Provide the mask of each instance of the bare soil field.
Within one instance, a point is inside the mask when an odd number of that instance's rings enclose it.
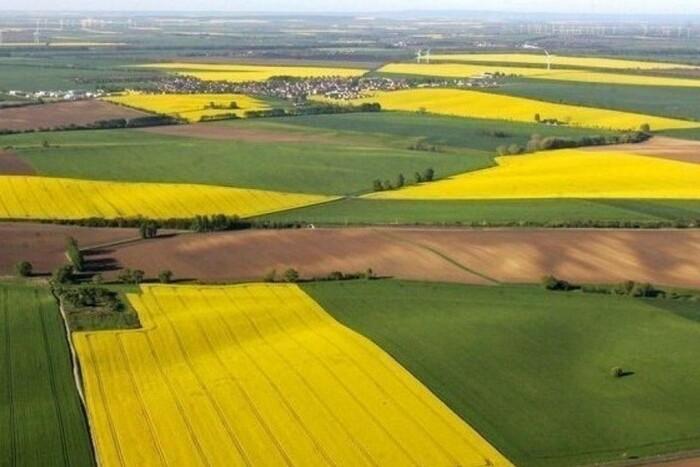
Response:
[[[700,163],[700,141],[693,141],[660,136],[656,136],[644,143],[609,146],[604,146],[585,148],[589,151],[604,151],[617,150],[642,155],[654,156],[683,162]]]
[[[230,232],[198,235],[186,235],[124,245],[112,249],[108,254],[125,267],[144,269],[151,276],[164,269],[170,269],[180,278],[222,281],[258,280],[273,268],[280,272],[295,267],[304,277],[323,276],[333,271],[354,272],[371,268],[379,275],[410,279],[484,284],[501,282],[512,283],[536,282],[548,273],[574,282],[593,283],[609,283],[629,280],[681,287],[700,287],[700,231],[686,230],[668,231],[596,230],[491,230],[358,228],[354,229],[320,229]]]
[[[218,140],[232,140],[248,142],[291,143],[313,142],[324,143],[332,143],[333,139],[320,135],[310,135],[307,133],[298,132],[244,128],[228,125],[212,123],[197,123],[188,125],[162,126],[143,128],[139,130],[147,132],[171,136],[176,136]]]
[[[65,255],[66,238],[70,236],[75,237],[81,247],[125,240],[138,237],[138,231],[134,229],[102,229],[44,224],[16,223],[0,223],[0,275],[14,274],[16,263],[27,260],[33,264],[35,273],[45,274],[50,272],[58,266],[66,263]]]
[[[16,154],[10,151],[4,150],[0,150],[0,174],[5,175],[35,175],[35,170],[31,165],[22,159]]]
[[[41,104],[10,108],[0,109],[0,129],[11,130],[26,130],[57,127],[71,125],[87,125],[102,120],[121,118],[134,118],[150,115],[144,112],[120,106],[99,100],[82,100],[76,101]]]

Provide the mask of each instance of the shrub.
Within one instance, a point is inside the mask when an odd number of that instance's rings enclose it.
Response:
[[[263,278],[263,281],[268,283],[272,283],[276,282],[277,278],[277,273],[275,269],[273,269],[266,273]]]
[[[142,239],[149,239],[157,237],[158,228],[158,224],[153,221],[145,221],[140,224],[139,228],[139,232]]]
[[[284,274],[284,279],[286,282],[293,283],[298,282],[299,278],[299,274],[297,270],[291,268],[287,270],[286,270]]]
[[[429,182],[433,181],[435,176],[435,172],[433,168],[428,168],[424,171],[423,176],[423,180],[427,182]]]
[[[59,266],[53,273],[52,276],[52,281],[56,284],[68,284],[74,282],[74,271],[73,266],[69,265]]]
[[[558,291],[566,291],[573,290],[574,286],[568,282],[564,280],[558,279],[553,275],[549,275],[542,278],[541,282],[543,287],[547,290]]]
[[[612,376],[616,378],[620,378],[624,376],[624,370],[620,367],[613,367],[611,370],[611,376]]]
[[[18,263],[17,262],[16,268],[17,274],[21,277],[30,277],[32,274],[33,270],[33,266],[30,262],[26,261],[22,261]]]
[[[91,278],[91,282],[96,285],[100,285],[104,283],[104,279],[102,275],[103,274],[97,273]]]
[[[134,270],[127,268],[122,271],[118,276],[119,281],[125,284],[137,285],[143,282],[145,274],[144,271],[138,269]]]
[[[377,192],[385,190],[384,189],[384,187],[381,181],[382,180],[377,179],[373,181],[373,191]]]
[[[159,271],[158,278],[160,283],[164,284],[168,284],[172,282],[173,275],[172,271],[168,270],[164,270],[160,272]]]

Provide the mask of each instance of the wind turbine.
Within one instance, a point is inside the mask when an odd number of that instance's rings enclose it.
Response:
[[[423,57],[422,50],[418,50],[417,54],[416,55],[416,62],[420,64]]]
[[[552,62],[553,56],[545,49],[539,46],[527,44],[523,44],[522,48],[525,49],[532,49],[541,50],[545,53],[546,57],[547,65],[547,71],[551,71]]]
[[[431,49],[427,49],[427,51],[424,57],[425,59],[425,61],[428,65],[430,62],[430,57]]]

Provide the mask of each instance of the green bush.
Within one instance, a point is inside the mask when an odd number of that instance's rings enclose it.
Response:
[[[22,261],[16,264],[16,271],[19,276],[22,277],[30,277],[32,274],[33,270],[33,266],[30,262],[26,261]]]
[[[294,283],[299,281],[300,276],[297,270],[291,268],[287,270],[286,270],[284,274],[284,279],[285,281],[290,283]]]
[[[159,272],[158,276],[159,282],[163,284],[167,284],[171,283],[173,278],[173,274],[172,271],[168,270],[164,270],[160,272]]]

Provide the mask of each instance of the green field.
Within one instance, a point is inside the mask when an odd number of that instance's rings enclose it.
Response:
[[[71,467],[95,465],[86,422],[75,386],[64,327],[54,300],[46,288],[15,284],[0,284],[0,347],[0,382],[0,466],[62,466]]]
[[[700,427],[696,421],[700,408],[700,359],[700,324],[681,316],[680,310],[664,310],[662,299],[645,301],[627,297],[549,292],[534,286],[487,287],[388,281],[305,284],[304,289],[338,320],[379,344],[518,466],[569,466],[700,448]],[[611,368],[618,366],[633,374],[618,379],[611,375]],[[688,307],[697,314],[697,304],[687,303]]]
[[[422,140],[429,144],[469,148],[492,152],[499,146],[512,144],[525,145],[533,134],[544,136],[573,137],[590,136],[596,134],[609,135],[611,132],[523,123],[453,117],[402,112],[382,112],[369,114],[319,115],[290,118],[279,120],[288,125],[332,130],[358,132],[364,134],[383,134],[397,137]]]
[[[618,221],[641,222],[667,221],[700,219],[700,202],[683,200],[580,200],[576,199],[526,200],[448,200],[434,201],[412,200],[386,200],[350,198],[336,202],[273,214],[263,218],[278,221],[303,221],[318,224],[474,224],[480,223],[498,225],[526,223],[539,224],[592,221],[601,222]]]
[[[695,120],[700,120],[700,94],[696,89],[679,87],[669,87],[599,84],[593,83],[578,83],[520,78],[510,78],[505,80],[501,87],[486,89],[486,91],[515,96],[590,107],[596,107],[675,118]]]
[[[10,146],[35,168],[40,175],[102,180],[182,183],[186,182],[318,194],[344,194],[371,191],[373,179],[394,181],[401,172],[410,180],[414,173],[432,167],[439,177],[490,166],[493,154],[478,150],[452,149],[439,152],[408,150],[405,142],[398,143],[392,137],[364,137],[357,135],[322,134],[323,142],[273,142],[227,141],[158,135],[136,130],[92,130],[82,131],[21,134],[0,137],[0,147]],[[319,135],[319,131],[291,128],[294,133]],[[254,128],[254,123],[241,122],[247,129]],[[284,130],[276,129],[276,135],[284,134]],[[45,140],[50,147],[43,146]]]

